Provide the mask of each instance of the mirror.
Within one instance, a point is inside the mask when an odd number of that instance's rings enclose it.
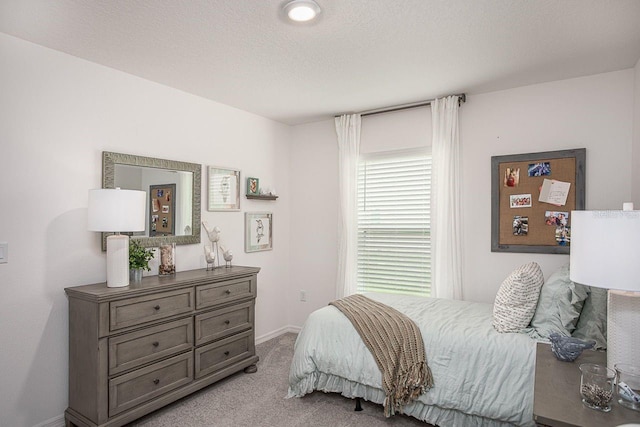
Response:
[[[200,244],[201,180],[201,165],[197,164],[117,153],[103,151],[103,188],[117,188],[140,190],[147,192],[146,211],[146,227],[144,231],[130,234],[131,238],[137,240],[145,247],[155,247],[166,243],[187,244]],[[106,238],[109,233],[103,233],[102,246],[106,251]]]

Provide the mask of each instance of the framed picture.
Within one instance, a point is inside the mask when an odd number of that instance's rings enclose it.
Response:
[[[249,177],[247,179],[246,195],[259,195],[259,178]]]
[[[163,185],[150,185],[149,196],[150,203],[148,223],[149,227],[149,237],[166,236],[175,236],[175,204],[176,184],[165,184]]]
[[[249,253],[253,252],[269,250],[273,249],[273,241],[272,237],[273,227],[273,217],[272,213],[260,212],[245,212],[245,252]]]
[[[585,171],[586,149],[567,150],[500,156],[492,156],[491,161],[491,252],[510,252],[568,254],[570,249],[570,211],[585,209]]]
[[[208,168],[208,211],[236,211],[240,210],[240,170],[210,166]]]

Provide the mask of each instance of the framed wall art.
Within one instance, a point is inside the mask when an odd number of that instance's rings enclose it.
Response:
[[[251,196],[259,195],[259,179],[254,177],[249,177],[247,178],[246,191],[246,195],[253,195]]]
[[[571,234],[571,210],[585,210],[585,173],[586,149],[576,149],[501,156],[492,156],[491,161],[491,252],[510,252],[568,254],[570,250]]]
[[[245,253],[270,250],[273,248],[273,217],[272,213],[262,212],[245,212]]]
[[[236,211],[240,210],[240,170],[210,166],[208,168],[208,211]]]

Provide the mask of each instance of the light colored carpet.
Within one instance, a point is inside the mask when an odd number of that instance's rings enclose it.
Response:
[[[410,417],[399,415],[386,419],[381,405],[362,401],[363,412],[354,412],[355,401],[334,393],[315,392],[302,398],[285,399],[288,387],[288,375],[296,334],[288,333],[258,345],[256,351],[260,358],[257,372],[253,374],[238,373],[134,422],[128,427],[303,427],[339,427],[362,426],[370,427],[387,426],[413,426],[428,427],[429,425]]]

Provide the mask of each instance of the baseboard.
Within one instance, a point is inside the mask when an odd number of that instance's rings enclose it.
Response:
[[[48,420],[42,422],[32,427],[65,427],[65,423],[64,414],[55,417]]]
[[[261,343],[277,337],[286,333],[300,333],[301,327],[290,325],[283,327],[276,330],[260,336],[256,338],[256,345]]]

